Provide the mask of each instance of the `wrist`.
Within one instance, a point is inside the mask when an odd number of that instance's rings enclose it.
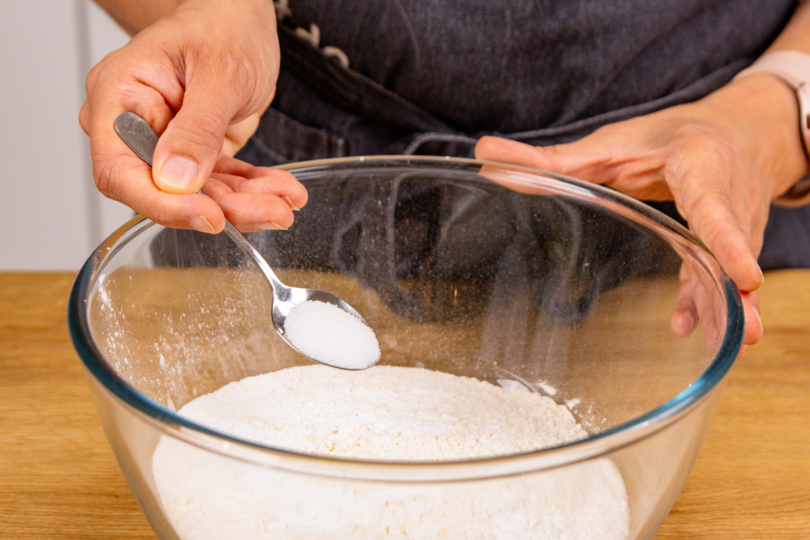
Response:
[[[133,2],[125,0],[94,0],[100,6],[132,37],[136,34],[173,11],[180,5],[182,0],[161,1],[155,0],[150,0],[138,2]]]
[[[240,9],[244,11],[265,12],[269,9],[275,14],[275,9],[273,0],[172,0],[167,4],[172,7],[167,10],[165,14],[184,9],[190,7],[194,8],[205,7],[215,7],[220,6],[231,11]]]
[[[778,77],[768,73],[759,73],[735,80],[702,100],[716,113],[720,114],[742,155],[746,156],[760,175],[770,183],[772,201],[786,192],[810,170],[810,164],[800,128],[799,107],[794,89]]]

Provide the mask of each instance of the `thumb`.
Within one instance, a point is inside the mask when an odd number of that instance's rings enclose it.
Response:
[[[596,182],[597,180],[591,169],[594,165],[599,163],[602,158],[595,153],[594,149],[599,148],[599,144],[592,144],[590,138],[586,138],[565,144],[537,147],[521,142],[492,136],[484,136],[476,143],[475,154],[476,159],[501,162],[544,170],[561,174],[572,174],[577,173],[580,179]]]
[[[500,162],[537,168],[546,168],[547,164],[542,153],[536,147],[520,142],[493,136],[484,136],[477,143],[475,149],[475,155],[476,159]]]
[[[194,193],[200,190],[210,175],[222,149],[225,134],[233,114],[228,98],[222,98],[215,92],[216,84],[212,84],[206,90],[204,84],[192,84],[186,90],[181,108],[161,135],[154,154],[153,180],[159,189],[167,193],[187,194]]]

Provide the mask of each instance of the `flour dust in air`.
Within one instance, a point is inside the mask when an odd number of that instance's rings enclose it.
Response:
[[[330,303],[308,300],[293,307],[286,319],[284,326],[285,334],[290,343],[305,355],[323,364],[344,369],[357,370],[369,368],[379,361],[381,353],[378,341],[372,329],[357,317]]]

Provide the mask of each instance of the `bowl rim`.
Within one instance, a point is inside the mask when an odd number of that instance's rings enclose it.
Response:
[[[300,453],[252,443],[196,424],[136,390],[115,373],[93,341],[86,315],[87,296],[95,276],[104,266],[110,255],[144,230],[156,224],[139,215],[123,225],[101,243],[80,269],[70,291],[67,314],[69,332],[75,349],[90,377],[89,382],[95,383],[110,397],[165,434],[193,445],[228,457],[252,463],[312,474],[358,479],[397,481],[451,481],[505,476],[575,464],[614,451],[662,430],[706,401],[713,390],[718,389],[743,348],[744,315],[740,291],[722,270],[714,278],[725,302],[727,314],[726,330],[717,353],[709,366],[697,379],[661,405],[628,421],[581,440],[545,449],[494,457],[438,462],[408,462],[326,457]],[[460,158],[425,156],[362,156],[291,163],[277,168],[292,171],[306,169],[372,167],[370,166],[468,169],[475,172],[486,166],[510,171],[531,186],[531,178],[545,177],[566,186],[571,194],[586,198],[611,201],[622,207],[681,238],[713,259],[711,252],[689,231],[673,219],[634,199],[608,188],[556,173],[515,165]]]

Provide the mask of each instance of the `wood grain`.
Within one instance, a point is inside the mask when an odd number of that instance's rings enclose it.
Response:
[[[0,274],[0,427],[0,538],[17,539],[147,539],[154,535],[129,490],[107,443],[89,395],[81,365],[70,341],[66,326],[66,303],[73,276],[61,274]]]
[[[809,539],[810,535],[810,271],[795,271],[768,272],[759,294],[765,332],[761,343],[749,349],[733,368],[718,411],[699,458],[679,498],[656,536],[657,540],[684,539]]]
[[[66,301],[73,276],[64,274],[0,274],[0,538],[29,539],[155,539],[154,534],[137,506],[110,451],[89,396],[81,366],[70,342],[65,321]],[[710,434],[687,484],[655,539],[810,539],[810,271],[781,271],[767,274],[760,296],[766,331],[762,343],[749,349],[733,369]]]

